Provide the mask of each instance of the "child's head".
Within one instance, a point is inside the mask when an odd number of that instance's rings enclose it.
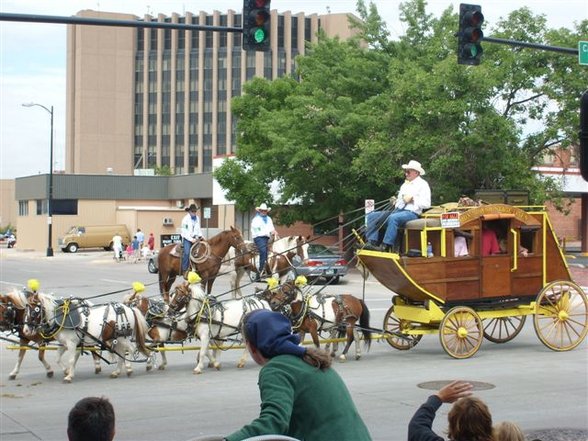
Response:
[[[525,437],[518,425],[512,422],[506,421],[497,424],[494,428],[494,435],[495,441],[525,441]]]

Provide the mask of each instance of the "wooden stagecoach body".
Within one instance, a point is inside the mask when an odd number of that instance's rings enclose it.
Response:
[[[535,327],[541,341],[553,350],[568,350],[580,344],[588,331],[587,318],[588,303],[584,292],[573,282],[565,259],[544,207],[519,207],[503,204],[492,204],[474,207],[433,208],[420,219],[407,223],[403,233],[402,254],[363,250],[357,251],[360,261],[380,283],[396,294],[384,322],[384,330],[406,337],[387,337],[388,342],[397,349],[409,349],[417,343],[424,334],[439,333],[444,349],[454,358],[467,358],[477,351],[484,337],[499,344],[508,341],[520,333],[527,315],[535,315]],[[504,248],[501,254],[482,256],[482,230],[489,226],[497,231]],[[452,217],[459,218],[458,229],[468,235],[468,256],[454,257],[455,228],[448,228],[443,221]],[[564,317],[571,304],[573,308],[571,319],[574,325],[572,342],[562,340],[570,330],[558,328],[561,320],[570,322],[570,317]],[[427,244],[432,245],[433,257],[427,257]]]

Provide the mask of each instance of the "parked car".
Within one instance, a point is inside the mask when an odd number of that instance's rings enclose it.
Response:
[[[112,239],[115,234],[119,234],[122,238],[122,242],[124,246],[128,245],[131,241],[131,237],[126,226],[127,225],[90,225],[88,226],[74,226],[62,237],[58,239],[59,247],[65,252],[75,253],[81,248],[94,248],[99,247],[105,250],[112,250]]]
[[[309,244],[308,251],[309,258],[298,266],[295,267],[297,275],[304,275],[309,281],[318,278],[324,278],[331,284],[335,284],[339,283],[341,277],[346,276],[348,269],[348,262],[344,259],[342,255],[335,253],[325,246],[320,244]]]

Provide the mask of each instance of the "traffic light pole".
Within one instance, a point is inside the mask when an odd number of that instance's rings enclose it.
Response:
[[[512,46],[524,47],[556,52],[578,55],[578,49],[559,47],[546,45],[535,43],[522,42],[515,40],[505,39],[490,37],[483,37],[483,42],[488,42],[493,43],[504,44]]]

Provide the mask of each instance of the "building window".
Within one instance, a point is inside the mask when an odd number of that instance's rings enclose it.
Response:
[[[23,200],[25,201],[20,200],[22,201],[19,201],[19,208],[18,215],[21,216],[28,216],[28,200]]]
[[[45,199],[38,199],[40,200],[36,200],[36,214],[39,215],[47,214],[48,213],[47,206],[47,200]]]
[[[59,199],[57,200],[53,200],[52,213],[54,215],[78,215],[78,199]]]

